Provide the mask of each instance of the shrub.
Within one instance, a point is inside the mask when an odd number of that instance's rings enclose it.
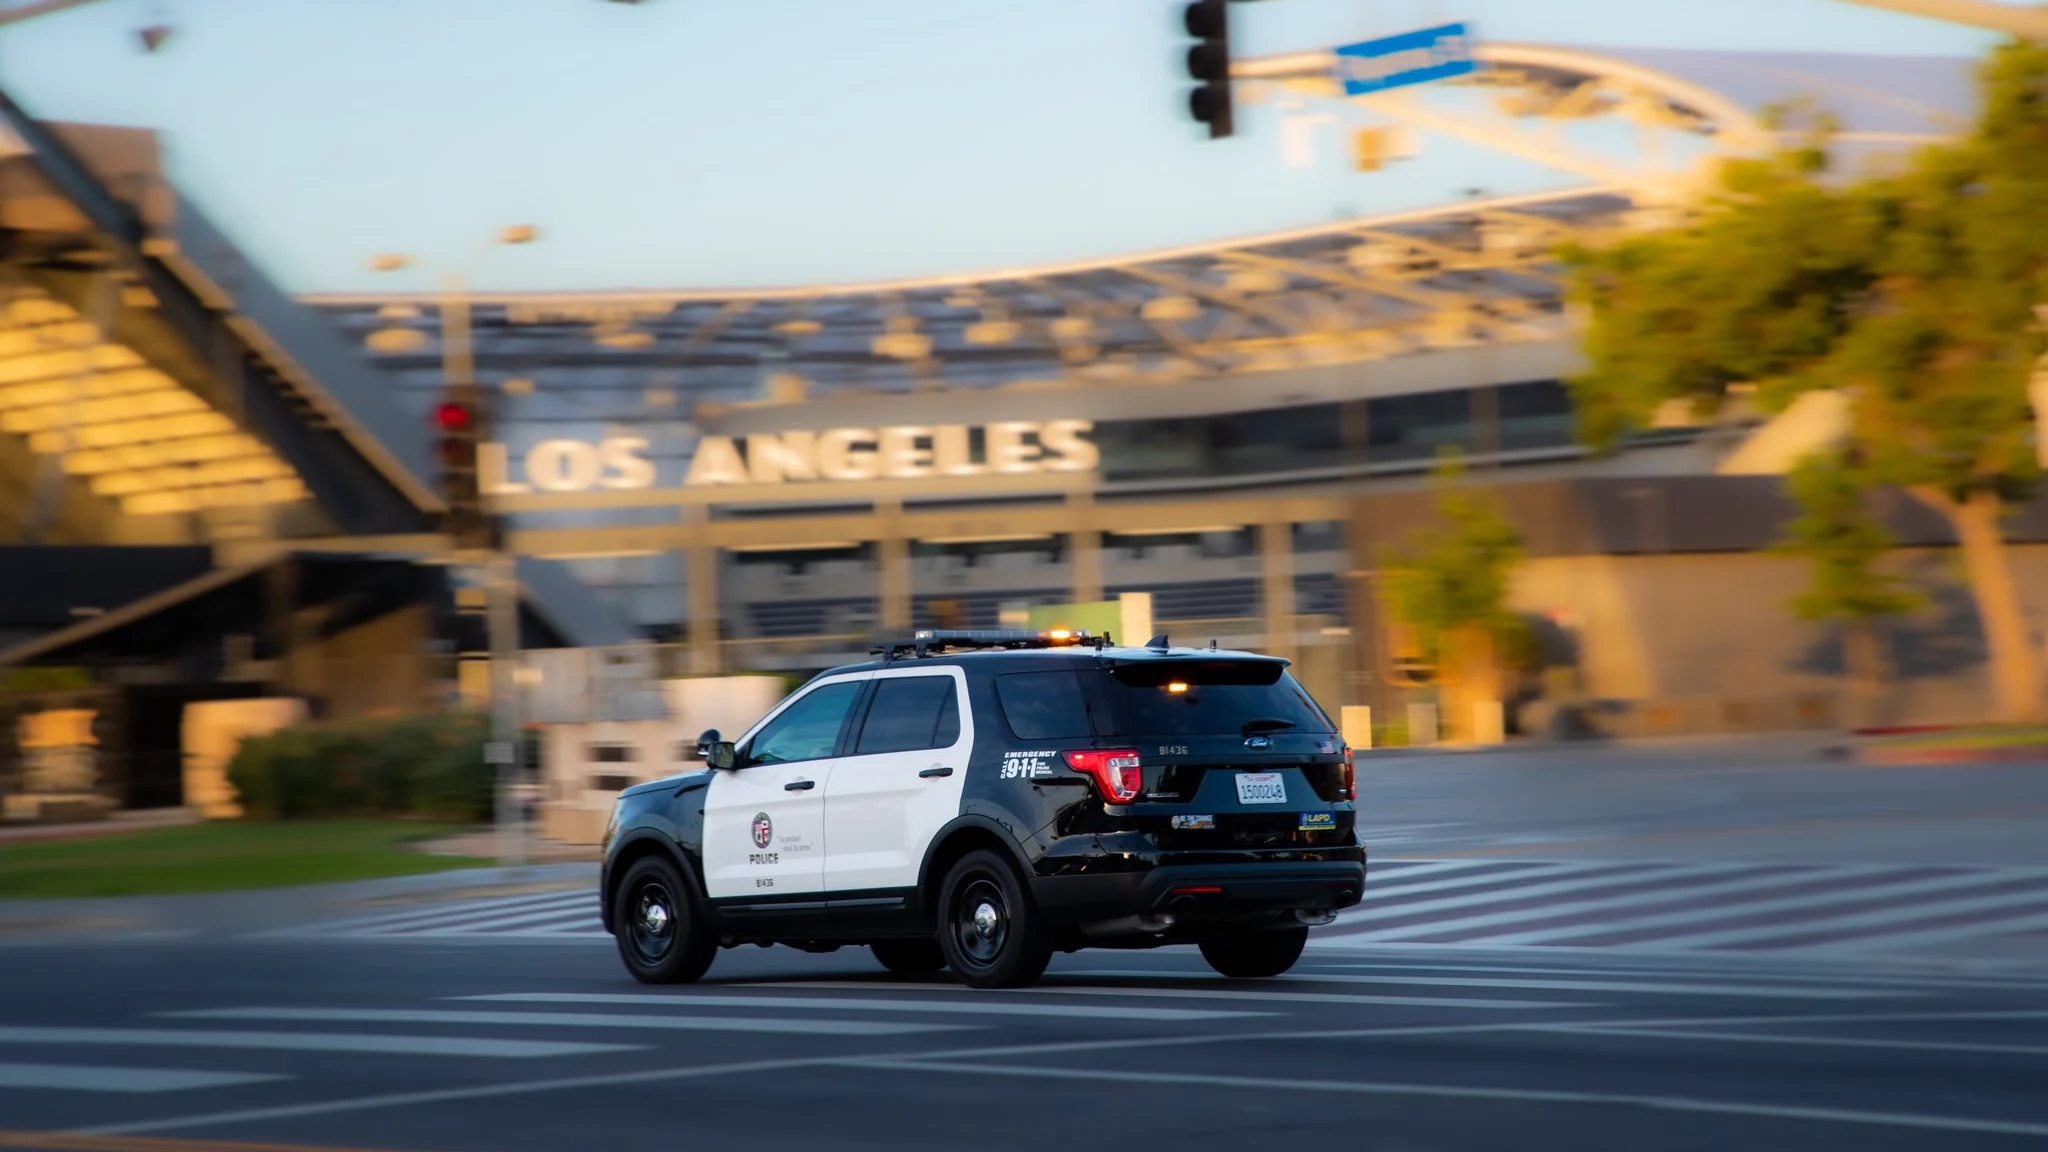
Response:
[[[452,821],[487,821],[493,813],[495,768],[483,759],[488,723],[468,713],[380,720],[309,723],[242,740],[226,771],[247,816],[258,819],[293,819],[374,816],[400,816]]]

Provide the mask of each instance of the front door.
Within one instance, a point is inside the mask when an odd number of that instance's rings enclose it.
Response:
[[[931,839],[959,814],[974,733],[963,670],[944,666],[878,671],[866,712],[835,766],[825,797],[827,852],[824,885],[831,893],[900,891],[913,888]]]
[[[706,797],[703,844],[707,891],[712,899],[769,899],[822,892],[825,854],[825,796],[842,733],[866,677],[855,675],[818,682],[786,702],[739,742],[734,769],[716,771]]]

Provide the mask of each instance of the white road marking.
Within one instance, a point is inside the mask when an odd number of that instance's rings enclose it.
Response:
[[[435,1010],[249,1007],[160,1013],[159,1018],[211,1020],[502,1025],[759,1033],[801,1035],[877,1036],[956,1030],[966,1027],[959,1025],[836,1020],[777,1019],[773,1018],[628,1014],[465,1011]]]
[[[1811,910],[1816,918],[1848,901],[1930,896],[1951,889],[1981,885],[2001,878],[1990,869],[1902,882],[1880,883],[1820,893],[1742,902],[1642,916],[1620,918],[1490,937],[1494,943],[1528,945],[1579,938],[1635,933],[1653,929],[1675,928],[1680,930],[1654,941],[1655,947],[1681,951],[1684,947],[1676,942],[1684,937],[1684,926],[1783,911]],[[1405,935],[1427,935],[1444,929],[1434,925],[1409,928]],[[1386,936],[1377,933],[1349,938],[1343,943],[1366,942]],[[1937,901],[1920,905],[1937,911],[1944,906]],[[1526,919],[1540,919],[1541,913],[1533,910]]]
[[[1932,944],[1948,944],[1956,941],[1959,929],[1966,929],[1971,939],[1994,938],[2048,929],[2048,913],[2037,913],[1961,925],[1860,933],[1851,939],[1777,949],[1777,954],[1796,956],[1824,956],[1876,946],[1892,950],[1907,949]],[[1934,919],[1944,914],[1945,908],[1922,909],[1917,919]],[[2048,900],[2048,890],[2036,897]],[[2030,981],[2035,986],[2041,986],[2041,981]]]
[[[640,1046],[510,1039],[396,1035],[66,1027],[0,1027],[0,1044],[32,1044],[181,1047],[522,1059],[638,1050]]]
[[[1378,917],[1399,918],[1541,897],[1560,896],[1584,890],[1650,883],[1671,885],[1654,889],[1647,895],[1668,900],[1689,879],[1727,873],[1727,864],[1679,865],[1648,862],[1631,871],[1617,872],[1610,866],[1553,881],[1411,902],[1399,900],[1413,891],[1396,886],[1376,890],[1368,883],[1364,902],[1347,910],[1344,923],[1369,923]],[[1611,901],[1625,901],[1633,897],[1619,896],[1560,905],[1549,905],[1502,914],[1522,918],[1551,914],[1554,908],[1600,907]],[[1431,921],[1426,927],[1430,932],[1452,929],[1460,920]],[[1412,934],[1423,927],[1410,925],[1386,930],[1391,933]],[[1772,881],[1781,886],[1790,882],[1781,875]]]
[[[1529,1025],[1526,1030],[1563,1034],[1632,1036],[1696,1041],[1700,1040],[1769,1045],[1830,1047],[1860,1049],[2048,1056],[2048,1046],[1990,1044],[1958,1042],[1899,1040],[1875,1038],[1794,1036],[1762,1033],[1731,1033],[1677,1029],[1584,1027],[1572,1025]]]
[[[291,1078],[282,1075],[196,1070],[45,1064],[0,1063],[0,1089],[30,1089],[132,1094],[160,1093],[267,1082]]]
[[[90,1135],[124,1135],[162,1132],[319,1115],[331,1115],[417,1105],[646,1083],[654,1083],[832,1066],[849,1062],[843,1059],[809,1057],[712,1065],[699,1065],[389,1094],[123,1123],[78,1130]],[[929,1060],[1087,1052],[1154,1047],[1183,1047],[1245,1040],[1293,1039],[1302,1033],[1291,1031],[1244,1036],[1215,1034],[1064,1042],[911,1053],[904,1058]],[[1434,1035],[1506,1030],[1503,1025],[1450,1025],[1355,1030],[1341,1034],[1348,1037]]]
[[[1329,983],[1461,987],[1494,987],[1511,989],[1595,992],[1633,992],[1752,998],[1818,999],[1863,999],[1896,998],[1904,994],[1894,991],[1752,985],[1606,980],[1498,978],[1387,975],[1377,976],[1314,974],[1291,978],[1302,983]],[[1113,971],[1085,971],[1062,974],[1087,978],[1133,978],[1139,974]],[[1185,973],[1145,973],[1144,978],[1189,978]]]
[[[1886,1113],[1836,1108],[1806,1107],[1680,1097],[1408,1083],[1304,1080],[1171,1072],[1155,1073],[1098,1068],[1041,1068],[1009,1064],[997,1067],[908,1059],[873,1058],[857,1062],[862,1067],[929,1073],[1101,1081],[1182,1086],[1207,1086],[1345,1094],[1401,1096],[1467,1100],[1494,1100],[1539,1103],[1610,1105],[1817,1122],[1945,1131],[2048,1137],[2048,1124],[1914,1113]]]
[[[378,933],[400,931],[414,924],[442,924],[451,920],[486,915],[502,910],[536,910],[553,907],[567,912],[579,906],[596,906],[595,887],[589,890],[542,895],[532,894],[484,900],[461,901],[336,919],[259,934],[265,936],[342,933]]]
[[[1366,942],[1472,930],[1609,910],[1626,915],[1624,910],[1645,905],[1667,905],[1676,900],[1764,892],[1822,880],[1845,879],[1854,873],[1799,875],[1779,873],[1698,884],[1685,883],[1695,877],[1709,877],[1730,871],[1725,864],[1645,878],[1673,882],[1669,885],[1622,895],[1545,903],[1538,908],[1521,907],[1391,927],[1381,931],[1365,930],[1345,934],[1345,939]],[[1367,911],[1341,923],[1369,925],[1376,913],[1390,918],[1407,916],[1415,909],[1440,910],[1520,901],[1528,896],[1548,894],[1534,889],[1515,889],[1415,906],[1396,905]],[[1575,934],[1585,935],[1607,930],[1624,930],[1625,919],[1603,919],[1598,923],[1577,925]],[[1546,935],[1557,929],[1541,932],[1511,933],[1486,937],[1490,943],[1507,944],[1523,942],[1523,937]],[[1605,885],[1597,881],[1579,884],[1546,886],[1563,894]],[[1727,904],[1708,909],[1713,915],[1726,915],[1731,910]]]
[[[851,998],[736,996],[682,993],[676,994],[551,993],[539,992],[450,997],[457,1001],[654,1006],[673,1008],[694,1006],[735,1007],[799,1012],[808,1010],[906,1012],[1167,1021],[1184,1021],[1268,1016],[1272,1013],[1236,1011],[1118,1006],[1080,1006],[988,1000],[902,1000]]]
[[[1248,990],[1228,987],[1209,989],[1101,988],[1047,984],[1011,991],[1032,996],[1142,997],[1163,999],[1240,1001],[1295,1002],[1328,1005],[1343,1004],[1417,1007],[1519,1010],[1555,1008],[1579,1009],[1602,1006],[1580,1002],[1359,995]],[[852,982],[805,982],[801,987],[834,990],[872,989],[877,985]],[[937,991],[955,991],[958,986],[941,984],[891,984],[887,987]],[[1099,1009],[1075,1010],[1084,1015],[1099,1015]],[[785,985],[732,985],[738,987],[790,987]]]
[[[1815,909],[1815,915],[1790,923],[1739,927],[1666,939],[1663,943],[1674,948],[1739,947],[1746,943],[1816,933],[1828,933],[1862,929],[1881,929],[1885,926],[1958,914],[1994,911],[2015,905],[2037,913],[2044,902],[2048,902],[2048,879],[2028,890],[1946,900],[1934,906],[1893,907],[1855,913],[1828,914],[1825,909]],[[1952,937],[1960,929],[1982,929],[1978,924],[1952,925],[1946,930]],[[1979,877],[1979,885],[1999,882],[1993,877]]]

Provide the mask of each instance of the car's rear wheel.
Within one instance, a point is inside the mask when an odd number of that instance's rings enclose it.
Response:
[[[946,966],[946,958],[936,940],[912,939],[875,941],[869,945],[877,961],[888,971],[902,975],[927,975],[935,973]]]
[[[1237,932],[1200,943],[1201,954],[1214,970],[1227,977],[1251,979],[1277,976],[1291,969],[1303,953],[1308,935],[1308,927],[1298,926],[1278,930]]]
[[[941,888],[939,944],[948,966],[967,986],[986,989],[1024,987],[1036,982],[1048,965],[1054,950],[1053,938],[1016,872],[1005,858],[989,850],[970,852],[951,868]]]
[[[627,969],[639,982],[651,984],[690,983],[704,976],[717,954],[717,945],[680,870],[667,859],[651,855],[632,864],[615,891],[613,908],[616,946]]]

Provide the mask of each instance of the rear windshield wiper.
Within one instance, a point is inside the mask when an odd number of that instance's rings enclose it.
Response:
[[[1244,722],[1240,730],[1242,735],[1256,732],[1275,731],[1299,727],[1295,722],[1281,719],[1255,718]]]

